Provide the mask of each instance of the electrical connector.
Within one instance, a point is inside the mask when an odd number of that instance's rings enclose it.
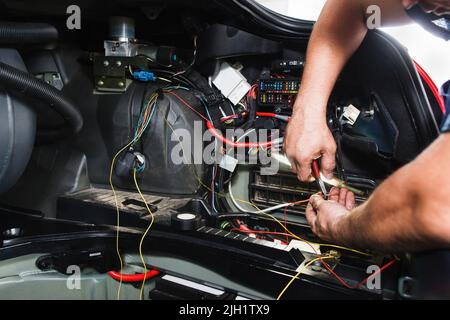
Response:
[[[133,74],[132,73],[134,79],[144,82],[152,82],[156,81],[156,77],[155,77],[154,73],[147,71],[140,70],[138,71],[134,71]]]
[[[222,62],[220,65],[219,70],[213,75],[212,80],[213,84],[218,88],[225,97],[231,101],[233,105],[237,105],[245,96],[251,88],[251,85],[247,82],[246,78],[242,75],[240,71],[234,68],[227,62]]]

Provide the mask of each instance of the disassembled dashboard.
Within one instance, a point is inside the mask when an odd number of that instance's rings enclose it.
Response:
[[[13,125],[2,136],[17,140],[14,151],[1,149],[8,157],[19,155],[20,160],[7,162],[0,173],[0,201],[8,212],[20,209],[32,213],[41,212],[45,218],[76,222],[76,232],[94,232],[84,223],[103,228],[96,247],[90,241],[87,249],[63,254],[65,249],[37,257],[36,268],[42,271],[54,270],[63,275],[71,262],[81,260],[86,269],[93,268],[111,281],[144,282],[142,289],[126,286],[127,295],[156,299],[179,298],[263,298],[348,297],[373,299],[407,297],[397,287],[401,266],[408,263],[407,259],[323,243],[312,234],[304,216],[306,201],[320,190],[315,183],[299,183],[282,153],[283,137],[299,90],[305,61],[306,42],[256,34],[221,21],[206,22],[192,17],[182,21],[184,33],[173,35],[163,33],[153,37],[142,30],[132,17],[112,16],[100,22],[103,29],[109,24],[108,32],[96,32],[93,26],[87,31],[96,35],[90,41],[59,37],[56,28],[48,24],[0,23],[0,83],[6,90],[0,92],[0,103],[15,107],[16,112],[0,118],[1,127],[5,129],[7,120]],[[338,144],[336,177],[330,184],[352,188],[361,204],[381,181],[397,168],[414,158],[437,134],[434,104],[424,112],[425,97],[409,89],[421,85],[404,65],[395,62],[407,60],[394,44],[375,56],[374,49],[390,41],[380,33],[369,33],[368,38],[341,75],[330,99],[327,117],[329,127]],[[39,222],[22,222],[12,216],[4,224],[1,248],[5,253],[22,240],[49,236]],[[372,265],[381,266],[383,287],[371,288],[365,286],[371,279],[366,271]],[[177,269],[166,256],[197,263],[198,272]],[[280,294],[287,282],[299,269],[307,280]],[[276,273],[264,286],[256,274],[265,277]],[[133,278],[124,272],[130,269],[140,273]],[[53,230],[69,227],[51,222]],[[32,43],[36,46],[22,48],[20,41]],[[128,257],[118,260],[115,249]],[[210,270],[219,274],[216,278],[209,275]],[[14,137],[14,129],[23,133]],[[213,284],[207,289],[198,285]]]

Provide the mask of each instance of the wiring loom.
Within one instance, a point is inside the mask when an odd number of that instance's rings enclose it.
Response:
[[[246,203],[254,207],[256,211],[250,213],[266,216],[278,223],[288,234],[291,237],[304,242],[310,246],[319,257],[309,262],[310,264],[304,266],[300,272],[295,275],[281,293],[278,298],[281,298],[282,295],[296,278],[303,272],[305,268],[316,261],[320,261],[333,276],[346,287],[350,289],[354,289],[358,288],[365,283],[372,277],[375,276],[376,272],[368,277],[355,286],[349,285],[332,270],[324,260],[332,257],[321,257],[312,244],[315,244],[321,246],[332,247],[360,254],[366,256],[372,256],[370,254],[354,249],[336,245],[319,243],[309,242],[293,233],[281,222],[272,215],[266,213],[294,205],[305,201],[299,201],[297,202],[284,204],[261,210],[254,204],[244,200],[236,199],[233,195],[230,183],[229,193],[229,197],[237,207],[242,209],[241,211],[248,212],[243,209],[237,203],[238,202]],[[181,98],[177,94],[171,93],[186,105],[190,109],[207,122],[207,119]],[[217,193],[202,182],[198,175],[197,178],[203,187],[204,187],[212,193],[220,197],[228,197],[227,195]],[[382,266],[377,273],[383,271],[396,262],[395,259]],[[170,124],[166,120],[166,122],[174,133],[174,131]],[[250,231],[248,232],[259,233],[256,231]],[[213,178],[215,178],[215,174],[213,172]]]
[[[158,94],[154,93],[150,98],[147,104],[146,104],[141,112],[132,141],[129,142],[116,153],[111,161],[109,180],[110,186],[113,193],[116,209],[116,253],[118,257],[120,265],[119,279],[119,283],[117,291],[117,299],[120,300],[120,295],[123,278],[122,269],[123,271],[123,261],[120,252],[119,244],[120,230],[120,210],[117,195],[114,187],[113,180],[114,167],[117,159],[125,150],[129,150],[133,148],[135,144],[139,141],[149,124],[157,107]],[[136,170],[133,170],[133,175],[136,187],[145,203],[146,207],[152,218],[151,222],[145,233],[143,235],[140,242],[139,249],[141,260],[143,262],[144,270],[146,270],[146,265],[142,256],[142,244],[145,237],[153,224],[154,217],[138,186],[136,178]],[[142,299],[142,292],[146,277],[145,276],[141,287],[140,296]]]
[[[154,93],[142,111],[137,124],[133,139],[129,143],[119,150],[112,160],[110,174],[110,184],[115,198],[117,213],[117,226],[116,249],[121,265],[121,271],[123,268],[123,262],[120,255],[119,243],[120,212],[116,193],[112,181],[114,165],[118,156],[124,151],[128,149],[132,149],[134,145],[140,139],[147,128],[157,108],[157,102],[159,93]],[[213,182],[211,188],[202,182],[201,178],[194,172],[198,180],[203,187],[218,197],[229,198],[241,211],[248,212],[237,204],[237,202],[245,203],[252,206],[257,210],[250,213],[266,216],[278,223],[287,233],[278,233],[304,242],[310,245],[317,254],[316,249],[311,245],[313,244],[341,249],[354,252],[362,255],[369,256],[370,254],[353,249],[335,245],[309,242],[292,233],[284,224],[272,215],[267,213],[289,207],[304,201],[284,204],[261,210],[254,204],[234,197],[231,188],[231,183],[229,186],[229,195],[215,192]],[[169,94],[175,97],[193,112],[206,122],[208,128],[216,139],[234,147],[260,147],[267,146],[267,144],[253,144],[228,141],[219,134],[212,125],[212,121],[205,102],[201,98],[200,100],[204,107],[208,118],[204,116],[176,93],[175,94],[174,89],[190,90],[189,88],[177,86],[173,87],[168,86],[159,91],[165,94]],[[152,219],[150,224],[142,236],[139,246],[140,257],[145,271],[141,276],[142,282],[140,293],[140,297],[142,298],[145,280],[152,276],[159,274],[155,269],[148,273],[146,267],[142,252],[142,245],[145,238],[154,222],[154,217],[138,185],[136,175],[136,170],[133,170],[133,177],[136,188],[145,204],[148,211]],[[338,276],[334,272],[323,260],[332,258],[327,256],[322,257],[320,256],[306,264],[302,269],[287,285],[279,296],[279,299],[294,280],[311,264],[320,260],[325,267],[344,285],[349,288],[356,288],[350,286]],[[117,298],[120,299],[120,290],[122,282],[125,276],[120,272],[119,283]],[[394,260],[382,267],[381,271],[393,264]],[[216,178],[217,170],[217,166],[213,171],[213,179]],[[171,126],[164,117],[172,132],[175,132]],[[252,233],[263,233],[260,231],[255,231],[251,230]],[[117,279],[117,272],[114,277]],[[272,116],[270,115],[260,115],[263,116]],[[270,234],[279,234],[274,232]]]

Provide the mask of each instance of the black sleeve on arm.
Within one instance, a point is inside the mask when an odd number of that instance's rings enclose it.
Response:
[[[445,115],[445,116],[441,126],[441,133],[446,133],[450,132],[450,114],[449,114]]]

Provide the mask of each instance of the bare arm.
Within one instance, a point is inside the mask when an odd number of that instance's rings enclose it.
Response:
[[[326,201],[317,196],[308,208],[308,220],[313,226],[313,230],[322,238],[353,247],[370,248],[385,252],[418,251],[427,249],[444,248],[450,248],[450,134],[443,134],[414,161],[400,169],[383,183],[365,203],[351,211],[349,211],[336,202]]]
[[[286,135],[285,149],[300,180],[306,181],[310,178],[312,160],[322,156],[322,171],[327,176],[331,176],[335,166],[335,154],[336,146],[332,136],[326,124],[326,109],[328,100],[337,78],[348,60],[358,48],[362,42],[368,30],[366,22],[366,10],[369,5],[378,5],[381,10],[381,25],[388,25],[396,23],[400,24],[409,22],[401,0],[328,0],[313,30],[308,47],[305,68],[302,81],[302,86],[295,104],[293,116]]]

